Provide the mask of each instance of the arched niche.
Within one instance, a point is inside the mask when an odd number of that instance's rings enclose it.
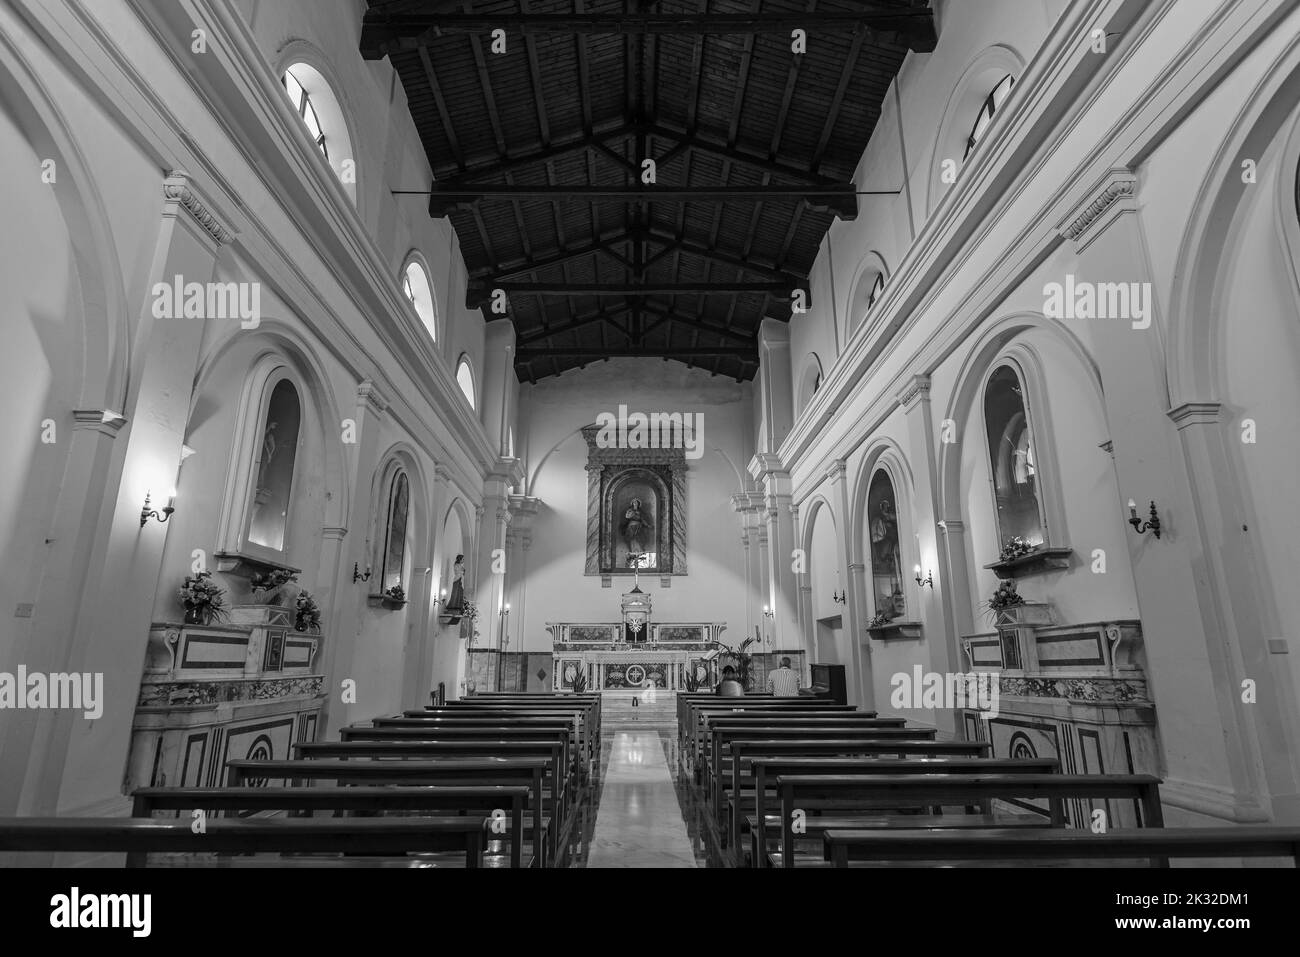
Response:
[[[185,441],[197,453],[190,463],[206,463],[204,467],[182,468],[180,497],[221,503],[215,527],[207,531],[217,543],[217,552],[309,570],[318,563],[323,530],[345,528],[350,495],[343,469],[339,410],[317,356],[296,331],[280,320],[264,318],[257,331],[233,335],[205,360],[199,371]],[[284,538],[279,548],[250,537],[251,524],[258,507],[258,479],[265,448],[267,413],[276,388],[287,381],[296,394],[300,413]],[[224,473],[210,463],[230,462]]]
[[[863,567],[866,598],[864,613],[867,620],[883,614],[891,620],[920,620],[920,602],[913,569],[921,560],[913,514],[912,495],[913,477],[902,451],[891,441],[878,441],[870,445],[857,476],[852,495],[850,551],[852,563]],[[892,575],[882,564],[887,556],[891,556],[895,566]],[[884,502],[889,502],[889,509],[881,509]]]
[[[601,530],[601,568],[632,568],[631,551],[639,545],[642,553],[648,556],[637,566],[648,572],[672,573],[672,494],[667,482],[656,472],[642,468],[630,468],[622,471],[605,489],[601,515],[607,517],[608,527]]]
[[[804,516],[801,540],[807,571],[796,579],[802,594],[801,605],[815,660],[823,663],[844,664],[851,674],[853,670],[853,656],[842,620],[843,605],[833,599],[845,591],[845,578],[840,559],[840,528],[829,502],[818,494],[801,509]]]
[[[945,163],[950,160],[959,174],[967,162],[967,141],[974,123],[990,94],[1008,74],[1018,82],[1025,69],[1025,58],[1009,44],[997,44],[984,49],[973,59],[954,86],[935,135],[926,187],[927,216],[932,214],[953,184],[944,182],[945,169],[954,169]],[[1000,125],[998,116],[1005,114],[1005,107],[992,121],[993,132]],[[983,151],[976,150],[971,159]]]

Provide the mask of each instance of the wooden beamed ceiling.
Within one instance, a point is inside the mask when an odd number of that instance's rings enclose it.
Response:
[[[427,201],[430,215],[450,218],[471,277],[465,303],[491,320],[500,289],[517,332],[516,367],[520,378],[532,381],[614,355],[670,358],[744,381],[758,368],[758,332],[764,318],[789,321],[796,290],[807,296],[810,270],[833,219],[855,217],[861,193],[897,191],[899,183],[853,184],[852,177],[880,114],[881,104],[908,51],[929,52],[937,40],[927,0],[371,0],[362,25],[361,50],[366,57],[392,59],[436,179]],[[806,53],[792,50],[794,30],[806,32]],[[643,182],[645,159],[655,160],[654,182]]]

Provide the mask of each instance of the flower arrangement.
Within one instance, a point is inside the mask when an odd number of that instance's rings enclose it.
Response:
[[[179,596],[186,609],[186,622],[193,624],[209,624],[213,619],[222,620],[228,617],[225,605],[224,593],[211,577],[211,573],[206,571],[187,576],[179,589]]]
[[[1024,597],[1018,594],[1016,584],[1014,580],[1009,579],[1001,581],[990,599],[986,601],[987,612],[991,618],[995,619],[998,612],[1008,607],[1025,604]]]
[[[870,620],[866,626],[868,630],[884,627],[890,624],[892,619],[885,614],[878,614]]]
[[[321,621],[321,614],[319,606],[315,599],[308,592],[301,592],[296,601],[295,630],[302,632],[319,630]]]
[[[468,620],[472,622],[477,620],[479,616],[479,612],[477,604],[467,597],[462,599],[462,606],[459,613],[460,618]]]
[[[383,593],[384,597],[399,602],[405,602],[406,596],[404,591],[400,584],[395,584]]]
[[[1012,536],[1005,541],[1002,547],[999,560],[1004,562],[1025,556],[1036,550],[1039,546],[1030,544],[1020,536]]]

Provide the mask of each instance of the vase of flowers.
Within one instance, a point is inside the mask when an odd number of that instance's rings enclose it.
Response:
[[[296,582],[296,574],[288,569],[277,568],[264,572],[256,572],[249,577],[250,588],[255,596],[261,596],[260,604],[277,605],[284,603],[286,586]]]
[[[997,621],[1002,613],[1007,609],[1025,604],[1025,599],[1018,594],[1016,583],[1012,578],[1000,582],[993,594],[986,602],[986,612],[992,620]]]
[[[185,623],[208,625],[215,619],[221,620],[227,617],[224,593],[212,578],[211,573],[206,571],[187,576],[179,590],[179,596],[185,608]]]
[[[321,620],[321,612],[318,604],[308,592],[303,591],[298,595],[295,605],[295,630],[302,632],[319,631]]]

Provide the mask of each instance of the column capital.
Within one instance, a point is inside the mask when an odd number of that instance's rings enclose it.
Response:
[[[755,481],[761,481],[771,475],[781,477],[787,476],[788,472],[778,455],[771,453],[760,452],[755,455],[748,465],[748,471]]]
[[[218,247],[232,242],[236,234],[232,229],[221,222],[212,210],[210,205],[196,191],[193,187],[188,173],[183,170],[172,170],[163,182],[163,193],[165,202],[170,206],[174,206],[185,210]],[[166,211],[165,215],[175,215],[175,209]]]
[[[447,483],[450,478],[450,471],[447,466],[441,463],[435,463],[433,467],[433,472],[435,481],[441,483]]]
[[[1166,415],[1173,421],[1179,431],[1198,425],[1215,425],[1221,421],[1222,404],[1218,402],[1187,402],[1167,411]]]
[[[920,402],[929,400],[931,388],[931,378],[928,374],[914,375],[904,386],[897,396],[897,402],[905,411],[909,412]]]
[[[359,383],[357,387],[358,402],[369,410],[378,413],[383,413],[388,409],[389,404],[386,398],[372,380],[367,379]]]
[[[1088,191],[1083,199],[1058,226],[1057,230],[1060,235],[1076,244],[1081,250],[1091,243],[1115,217],[1123,212],[1136,210],[1137,175],[1132,171],[1123,167],[1109,169]]]
[[[100,432],[111,437],[115,437],[128,420],[124,416],[111,410],[73,410],[74,430],[90,430]]]
[[[824,474],[827,480],[833,482],[842,482],[845,478],[847,474],[847,461],[844,459],[835,459],[827,468]]]

